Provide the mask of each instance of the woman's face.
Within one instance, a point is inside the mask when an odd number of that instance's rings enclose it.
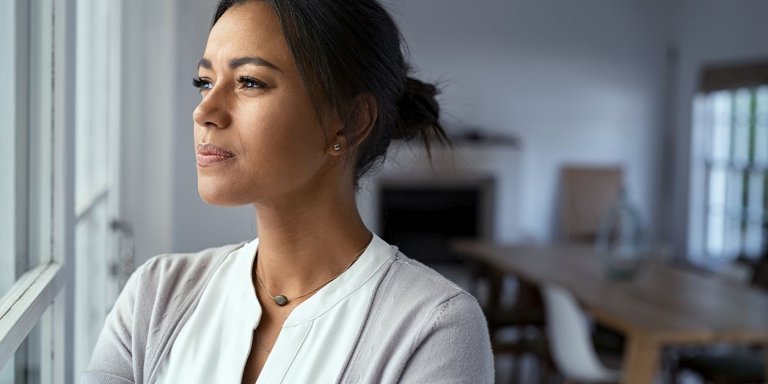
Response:
[[[300,198],[322,186],[338,165],[339,157],[331,148],[336,141],[336,120],[328,120],[324,133],[310,97],[303,86],[299,73],[281,29],[279,20],[271,7],[263,2],[253,1],[229,8],[211,30],[203,58],[200,62],[196,84],[201,89],[202,99],[194,112],[194,136],[197,156],[198,188],[201,196],[208,204],[223,205],[238,205],[273,201],[286,198]]]

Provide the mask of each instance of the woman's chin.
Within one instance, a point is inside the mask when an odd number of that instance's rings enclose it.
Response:
[[[245,205],[249,203],[244,201],[232,191],[225,188],[218,188],[208,185],[203,185],[198,182],[198,191],[201,198],[207,205],[227,207]]]

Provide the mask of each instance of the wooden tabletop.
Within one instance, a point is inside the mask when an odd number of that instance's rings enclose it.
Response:
[[[719,278],[654,262],[648,262],[633,280],[615,281],[606,278],[595,252],[588,246],[505,246],[487,243],[466,241],[453,244],[456,251],[535,284],[546,282],[557,284],[571,291],[584,307],[600,322],[624,332],[630,339],[628,364],[633,365],[629,371],[642,376],[642,380],[625,380],[625,382],[651,382],[649,378],[657,366],[660,349],[669,345],[714,343],[719,342],[748,343],[768,345],[768,293],[754,288],[729,282]]]

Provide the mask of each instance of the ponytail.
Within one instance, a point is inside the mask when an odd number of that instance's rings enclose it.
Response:
[[[420,135],[428,148],[432,137],[444,145],[450,142],[439,121],[440,108],[436,98],[439,92],[436,86],[407,76],[402,96],[396,104],[398,116],[393,134],[391,139],[409,141]]]

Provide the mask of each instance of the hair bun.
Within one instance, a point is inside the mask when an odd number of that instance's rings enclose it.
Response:
[[[439,122],[439,115],[440,109],[436,97],[439,92],[435,86],[407,76],[401,97],[397,103],[398,119],[392,138],[399,140],[409,140],[421,133],[425,141],[430,134],[435,134],[441,142],[446,138],[442,128]]]

